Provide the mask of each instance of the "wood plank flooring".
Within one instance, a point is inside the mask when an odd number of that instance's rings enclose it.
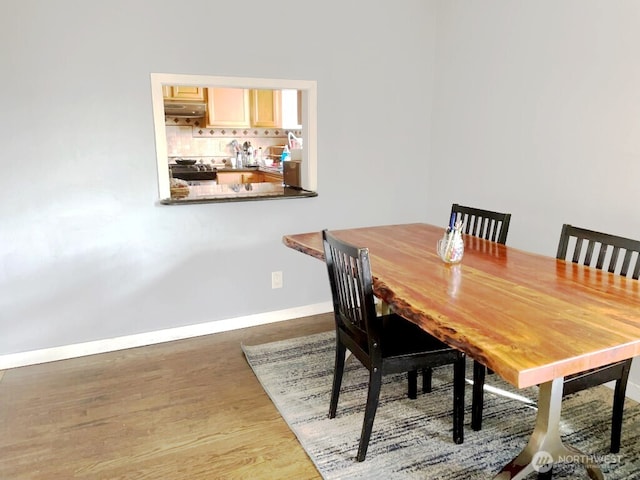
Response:
[[[0,478],[4,480],[101,479],[190,479],[320,479],[318,472],[263,390],[246,361],[240,347],[240,343],[257,344],[334,329],[331,313],[169,343],[8,370],[0,374]]]

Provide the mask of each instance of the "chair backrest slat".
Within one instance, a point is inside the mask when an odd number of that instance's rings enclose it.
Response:
[[[631,263],[631,260],[633,255],[633,251],[627,250],[624,257],[621,267],[620,274],[624,276],[627,276],[629,267]],[[640,261],[636,262],[637,263],[639,267],[640,265]]]
[[[615,273],[615,268],[618,263],[618,259],[620,251],[620,247],[614,245],[609,263],[608,271],[611,273]],[[601,266],[597,268],[603,268],[604,263],[606,255],[608,244],[607,246],[603,245],[599,257],[598,262]]]
[[[510,222],[511,214],[498,212],[472,207],[452,204],[451,214],[458,213],[458,219],[462,221],[463,229],[464,233],[470,235],[503,244],[506,243]]]
[[[566,260],[569,256],[572,262],[581,264],[624,276],[639,279],[640,275],[640,241],[605,233],[599,232],[564,224],[561,231],[556,258]],[[585,241],[587,245],[586,253],[582,256],[582,248]],[[573,252],[569,246],[573,243]]]

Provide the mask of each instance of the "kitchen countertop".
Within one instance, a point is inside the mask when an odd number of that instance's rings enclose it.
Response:
[[[216,167],[216,172],[247,172],[258,171],[266,173],[280,174],[284,173],[277,167],[254,166],[252,167],[235,168],[223,167]]]
[[[161,205],[179,205],[199,203],[211,203],[264,200],[273,200],[314,197],[318,196],[316,192],[284,186],[280,183],[260,182],[262,183],[234,184],[194,185],[189,186],[188,195],[180,198],[167,198],[159,200]],[[278,175],[283,175],[282,171],[277,167],[256,166],[239,168],[230,168],[216,166],[215,170],[219,173],[226,172],[232,173],[243,172],[260,172]]]
[[[251,190],[246,190],[245,185],[240,185],[240,189],[237,192],[233,190],[231,185],[216,185],[213,187],[225,187],[220,192],[214,191],[211,187],[207,188],[199,188],[199,186],[191,186],[190,191],[188,196],[181,198],[168,198],[160,200],[160,204],[167,205],[176,205],[248,201],[275,200],[317,197],[317,192],[281,186],[282,185],[272,184],[276,188],[270,189],[260,186],[266,184],[262,183],[251,184]]]

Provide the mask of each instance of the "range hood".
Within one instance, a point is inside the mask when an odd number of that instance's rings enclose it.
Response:
[[[168,102],[164,102],[164,106],[165,116],[176,118],[202,118],[206,116],[206,103]]]

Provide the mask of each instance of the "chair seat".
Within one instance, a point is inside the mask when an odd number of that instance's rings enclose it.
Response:
[[[461,352],[447,345],[407,320],[395,314],[379,316],[375,320],[380,338],[384,338],[381,348],[380,354],[383,361],[382,365],[383,373],[399,373],[421,368],[427,358],[432,367],[450,364],[459,359]],[[370,352],[360,344],[353,341],[354,333],[342,326],[339,331],[341,331],[341,339],[359,360],[366,366],[370,365],[371,359]]]
[[[624,370],[630,366],[631,360],[626,360],[603,366],[594,368],[574,374],[566,376],[564,380],[563,395],[568,395],[591,387],[595,384],[601,384],[617,380],[623,375]]]
[[[382,329],[385,340],[382,351],[382,356],[386,358],[394,356],[411,355],[417,352],[422,353],[426,351],[432,353],[438,350],[456,352],[453,348],[447,345],[423,330],[418,326],[395,314],[390,314],[379,317],[382,324]]]

